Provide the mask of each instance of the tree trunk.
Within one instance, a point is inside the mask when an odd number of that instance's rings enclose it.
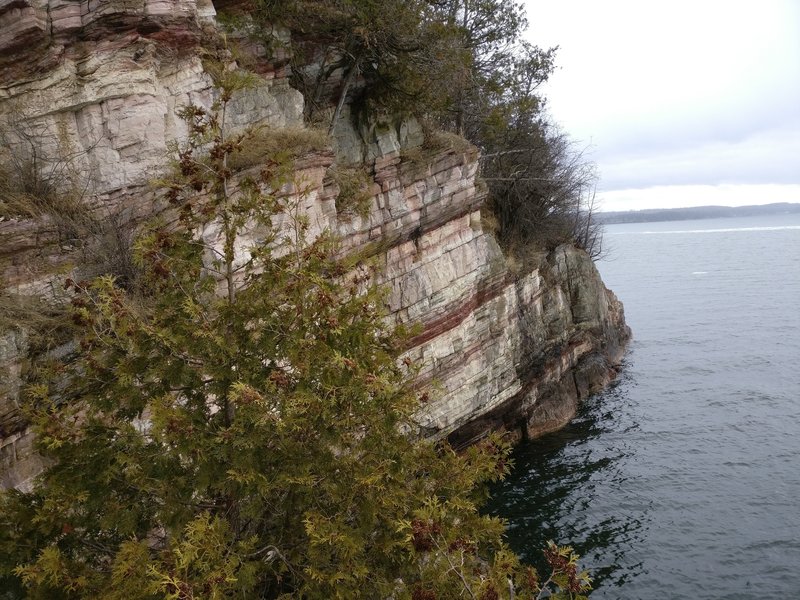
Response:
[[[359,68],[362,57],[358,57],[348,72],[346,77],[343,83],[336,109],[332,118],[328,131],[328,135],[332,135],[337,121],[338,121],[341,111],[344,105],[349,88]]]

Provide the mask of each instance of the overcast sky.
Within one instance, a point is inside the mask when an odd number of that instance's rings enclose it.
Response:
[[[601,178],[598,191],[604,211],[710,204],[742,205],[781,201],[800,202],[800,0],[526,0],[530,40],[542,47],[560,46],[557,56],[558,69],[544,89],[553,118],[574,138],[588,147],[588,156],[598,164]]]

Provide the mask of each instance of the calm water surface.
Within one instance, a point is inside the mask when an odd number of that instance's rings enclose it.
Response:
[[[606,283],[622,299],[634,336],[622,375],[612,389],[589,400],[578,416],[566,429],[520,447],[515,454],[516,467],[511,477],[495,489],[489,511],[507,518],[510,524],[509,541],[516,550],[535,563],[547,538],[574,545],[596,580],[592,599],[713,599],[800,598],[800,215],[788,216],[616,225],[606,227],[605,245],[610,257],[597,265]]]

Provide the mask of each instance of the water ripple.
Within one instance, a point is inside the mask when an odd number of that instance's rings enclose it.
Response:
[[[496,487],[488,511],[509,519],[509,542],[528,560],[540,565],[540,551],[548,538],[574,545],[595,578],[594,599],[723,599],[754,600],[769,597],[800,598],[800,469],[796,468],[800,449],[800,372],[796,365],[800,351],[800,216],[794,222],[743,227],[706,224],[686,235],[613,235],[615,261],[599,265],[607,284],[622,298],[635,335],[620,380],[608,391],[587,401],[574,421],[563,430],[520,446],[515,452],[516,467],[510,478]]]

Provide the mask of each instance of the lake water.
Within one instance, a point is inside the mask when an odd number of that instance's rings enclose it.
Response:
[[[596,580],[592,599],[723,599],[800,598],[800,215],[617,225],[606,226],[605,246],[610,256],[597,265],[606,283],[622,299],[634,335],[621,376],[611,389],[588,400],[575,420],[561,431],[521,445],[515,453],[516,467],[510,478],[495,488],[489,511],[509,519],[509,543],[528,560],[536,562],[547,538],[574,545]]]

